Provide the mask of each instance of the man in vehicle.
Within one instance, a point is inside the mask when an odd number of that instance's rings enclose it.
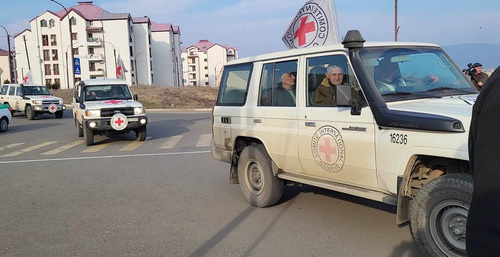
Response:
[[[286,74],[282,74],[280,81],[274,91],[274,98],[273,105],[278,106],[295,106],[296,95],[295,82],[295,77],[293,73],[284,73]]]
[[[336,85],[342,84],[344,76],[343,71],[341,67],[334,65],[330,65],[327,69],[326,77],[322,81],[320,85],[315,89],[313,96],[313,105],[318,106],[336,106],[335,98],[336,90]]]

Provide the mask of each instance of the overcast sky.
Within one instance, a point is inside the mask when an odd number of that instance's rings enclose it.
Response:
[[[219,44],[237,47],[242,57],[283,50],[287,49],[281,39],[285,30],[305,0],[102,0],[96,0],[92,3],[112,13],[129,13],[134,17],[148,16],[153,21],[159,23],[170,23],[180,26],[182,46],[186,47],[196,43],[199,39],[206,39]],[[451,0],[398,0],[398,9],[399,41],[413,41],[437,43],[443,46],[465,43],[479,43],[500,44],[500,1],[496,0],[473,1]],[[340,32],[343,36],[349,29],[358,29],[367,41],[394,41],[394,22],[395,0],[336,0],[335,4],[339,22]],[[11,36],[29,27],[29,21],[47,10],[58,11],[63,8],[49,0],[1,0],[0,17],[0,25],[5,26]],[[0,27],[0,48],[7,50],[6,33]],[[57,0],[67,8],[77,5],[77,1],[67,0]]]

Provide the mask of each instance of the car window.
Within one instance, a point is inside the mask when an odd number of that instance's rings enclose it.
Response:
[[[13,86],[12,85],[9,89],[9,91],[8,95],[13,96],[15,95],[15,87]]]
[[[218,96],[216,105],[235,106],[241,106],[245,104],[251,75],[253,67],[253,63],[248,63],[246,64],[229,66],[225,66],[222,75],[220,83]]]
[[[261,76],[259,90],[258,106],[296,106],[296,90],[297,64],[297,60],[268,63],[264,64]]]
[[[7,95],[8,90],[8,86],[5,86],[5,85],[1,88],[0,95]]]

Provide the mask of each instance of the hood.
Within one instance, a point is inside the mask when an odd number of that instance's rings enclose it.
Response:
[[[60,101],[63,100],[62,98],[50,95],[28,95],[24,97],[26,97],[30,99],[31,100],[56,100]]]
[[[143,107],[143,105],[139,102],[132,100],[105,100],[101,101],[89,101],[85,102],[85,104],[86,108],[90,109],[109,108],[131,107]]]
[[[477,98],[477,94],[472,94],[470,95],[452,96],[442,97],[444,98],[421,99],[409,101],[387,103],[388,108],[395,110],[399,110],[413,112],[441,115],[458,119],[462,122],[466,131],[470,126],[470,122],[472,114],[472,108]]]

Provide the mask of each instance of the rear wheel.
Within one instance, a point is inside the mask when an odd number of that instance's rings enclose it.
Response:
[[[136,129],[135,131],[136,135],[136,139],[139,141],[145,141],[146,137],[146,127],[142,127],[144,128]]]
[[[0,120],[0,132],[6,132],[8,129],[8,119],[6,117],[2,117]]]
[[[81,125],[83,126],[84,136],[84,140],[87,146],[93,145],[94,141],[94,134],[92,130],[85,125]]]
[[[29,120],[33,120],[35,117],[35,112],[32,107],[31,105],[30,105],[26,107],[26,113],[27,117]]]
[[[254,145],[251,145],[243,149],[238,162],[238,177],[240,181],[240,187],[245,198],[253,205],[259,207],[267,207],[276,204],[280,199],[282,195],[284,186],[284,181],[273,175],[272,170],[272,162],[263,145],[258,144]]]
[[[459,257],[466,256],[466,223],[472,197],[473,185],[472,175],[466,174],[449,174],[437,178],[424,185],[420,191],[412,201],[410,212],[410,227],[413,238],[424,252],[426,256],[442,256]]]
[[[83,137],[84,135],[83,129],[81,124],[78,122],[76,118],[75,119],[75,125],[77,132],[78,137]]]
[[[55,111],[55,116],[58,120],[59,119],[63,117],[63,111],[58,111],[56,113]]]

